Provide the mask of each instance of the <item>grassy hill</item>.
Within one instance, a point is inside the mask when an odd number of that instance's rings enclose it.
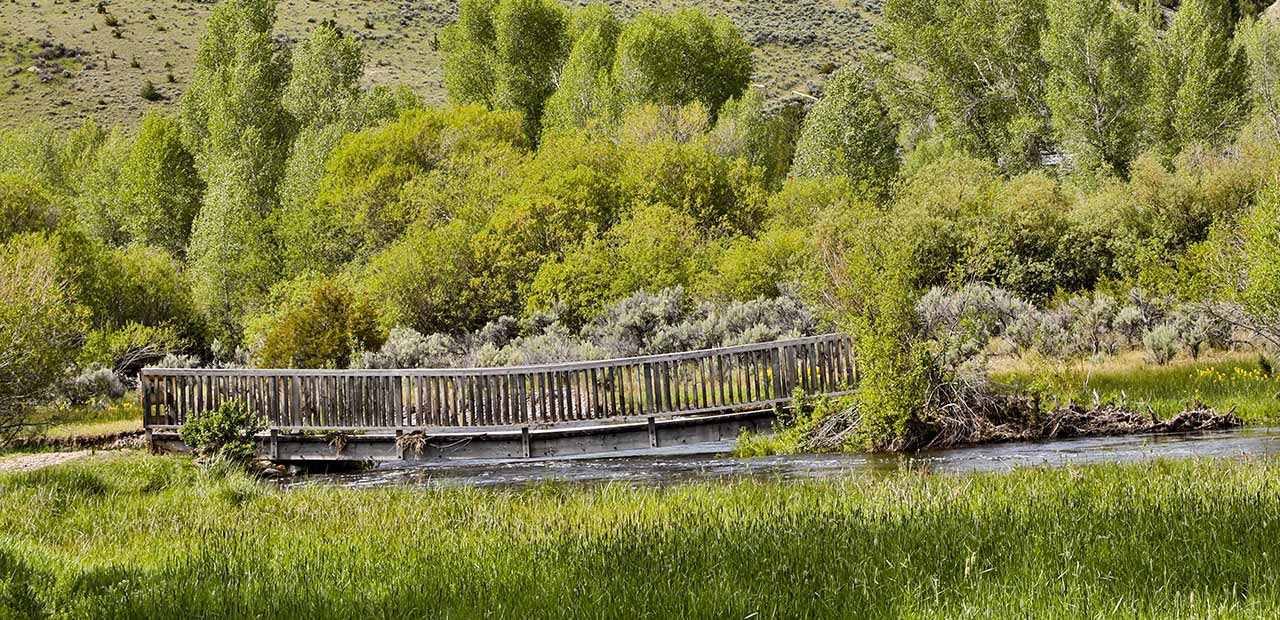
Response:
[[[174,106],[190,75],[200,34],[212,4],[187,0],[119,0],[96,3],[85,0],[9,0],[0,4],[0,127],[10,128],[41,120],[62,128],[72,126],[91,116],[106,124],[135,122],[149,106]],[[777,100],[817,90],[827,72],[850,59],[858,49],[870,44],[871,25],[879,13],[882,0],[608,0],[623,16],[647,9],[665,10],[696,5],[713,14],[726,16],[733,20],[757,49],[756,80]],[[444,101],[439,54],[433,45],[437,31],[455,18],[457,0],[280,0],[277,29],[283,36],[304,37],[313,23],[329,18],[364,42],[369,61],[365,80],[371,83],[407,83],[428,102]],[[153,102],[142,95],[146,82],[154,84]]]

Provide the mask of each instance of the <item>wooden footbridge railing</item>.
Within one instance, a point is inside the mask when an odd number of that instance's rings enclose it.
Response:
[[[845,392],[856,383],[857,373],[850,338],[836,334],[732,347],[621,359],[500,368],[379,370],[143,369],[140,384],[144,421],[148,429],[179,427],[195,412],[216,408],[226,400],[239,399],[280,431],[457,428],[544,425],[581,421],[687,416],[766,408],[789,401],[797,387],[809,394]]]

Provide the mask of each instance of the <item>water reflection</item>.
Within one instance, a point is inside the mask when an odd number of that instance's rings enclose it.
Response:
[[[307,476],[284,483],[288,487],[321,484],[355,487],[373,487],[391,485],[505,487],[551,482],[591,484],[613,482],[660,484],[699,480],[729,480],[755,477],[788,480],[812,479],[859,474],[878,475],[908,468],[938,472],[960,472],[1006,470],[1026,466],[1133,462],[1161,458],[1221,457],[1246,458],[1280,454],[1280,427],[1254,428],[1195,434],[1095,438],[1042,442],[1024,442],[924,452],[907,455],[817,454],[746,458],[729,457],[733,442],[725,442],[611,454],[607,458],[587,457],[501,461],[460,460],[434,463],[395,463],[356,473]]]

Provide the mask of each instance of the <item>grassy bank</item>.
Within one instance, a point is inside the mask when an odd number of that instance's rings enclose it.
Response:
[[[549,486],[520,491],[312,488],[287,492],[270,489],[241,477],[211,478],[178,459],[120,454],[0,479],[0,607],[20,615],[52,613],[69,617],[402,617],[564,617],[1004,617],[1255,617],[1280,613],[1280,462],[1174,462],[960,477],[906,474],[883,478],[795,484],[751,482],[654,488]]]
[[[142,414],[137,395],[131,393],[120,399],[107,405],[95,405],[66,409],[45,411],[40,414],[50,424],[39,431],[41,436],[54,439],[100,435],[130,431],[142,430]]]
[[[1082,403],[1092,402],[1094,390],[1102,400],[1124,401],[1138,408],[1150,407],[1162,418],[1181,412],[1191,400],[1198,400],[1221,411],[1232,409],[1248,423],[1266,424],[1280,421],[1280,375],[1264,374],[1256,354],[1221,354],[1199,361],[1183,358],[1163,367],[1146,361],[1142,353],[1134,351],[1096,361],[1082,360],[1070,362],[1023,359],[1004,360],[993,364],[993,378],[1001,382]]]
[[[53,406],[45,407],[35,411],[31,419],[35,426],[19,436],[17,442],[0,446],[0,456],[17,453],[41,452],[50,450],[65,449],[56,445],[41,445],[46,441],[54,443],[72,440],[91,441],[95,438],[123,433],[143,430],[141,409],[136,394],[131,393],[111,403],[86,405],[77,407]]]

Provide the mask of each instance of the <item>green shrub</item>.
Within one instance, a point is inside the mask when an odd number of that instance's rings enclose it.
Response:
[[[1160,365],[1168,364],[1177,354],[1180,347],[1179,334],[1175,327],[1166,323],[1157,326],[1147,331],[1143,337],[1144,348],[1153,361]]]
[[[780,411],[773,433],[752,434],[744,431],[738,438],[734,450],[734,455],[740,457],[752,457],[785,454],[793,454],[814,449],[810,442],[815,428],[830,416],[842,414],[856,406],[854,399],[848,397],[833,399],[826,395],[808,396],[801,387],[793,390],[791,406]],[[860,449],[862,445],[848,445],[847,449]],[[850,437],[858,437],[857,433],[850,433]]]
[[[625,162],[619,178],[623,191],[636,203],[661,203],[684,212],[693,217],[701,228],[707,231],[748,234],[757,231],[765,219],[767,211],[767,192],[762,169],[743,160],[721,157],[700,142],[679,142],[666,137],[642,144],[627,143]]]
[[[116,202],[122,226],[131,239],[166,249],[175,256],[182,256],[185,252],[205,187],[196,171],[194,158],[181,141],[181,128],[175,120],[152,110],[143,117],[141,126],[119,171]]]
[[[52,230],[58,224],[59,214],[48,194],[40,187],[26,180],[18,173],[0,173],[0,243],[22,232],[43,232]]]
[[[821,229],[818,244],[827,256],[831,298],[835,303],[841,325],[853,334],[858,355],[859,383],[853,399],[861,417],[860,435],[865,448],[876,450],[895,450],[921,422],[935,368],[922,340],[915,308],[924,274],[917,257],[919,240],[913,237],[904,222],[892,213],[885,213],[873,206],[863,205],[850,209],[846,220],[831,228]]]
[[[875,189],[881,189],[888,185],[896,174],[899,164],[896,141],[898,130],[876,90],[874,81],[864,67],[856,62],[836,72],[827,81],[823,97],[806,117],[796,147],[793,174],[800,177],[826,177],[843,176]]]
[[[103,365],[121,376],[133,376],[144,366],[154,363],[171,354],[180,353],[188,349],[190,344],[173,325],[163,324],[152,326],[131,322],[119,328],[95,330],[89,334],[78,356],[81,366]]]
[[[218,409],[195,413],[179,428],[179,437],[197,456],[207,460],[247,461],[255,456],[254,435],[267,429],[265,420],[252,412],[243,401],[232,400],[223,403]]]
[[[528,300],[527,310],[547,309],[559,305],[564,308],[564,317],[571,326],[580,325],[601,311],[610,302],[639,291],[689,286],[697,274],[706,269],[706,246],[692,217],[664,205],[639,206],[601,239],[589,238],[561,260],[543,264],[533,282]]]
[[[789,228],[781,226],[770,226],[756,238],[740,237],[731,242],[715,259],[715,267],[701,278],[698,288],[711,298],[745,300],[777,297],[789,291],[800,289],[813,266],[813,245],[808,230],[801,228]]]
[[[353,259],[366,259],[399,239],[420,214],[417,208],[427,201],[408,200],[405,193],[435,170],[452,162],[455,158],[504,147],[522,149],[525,145],[520,116],[509,112],[493,112],[475,107],[410,112],[394,123],[345,135],[329,155],[314,200],[289,204],[279,229],[287,257],[294,263],[332,272]],[[437,204],[425,204],[433,210]]]
[[[722,104],[732,98],[741,96],[748,85],[753,69],[752,49],[731,21],[722,17],[710,17],[698,9],[680,9],[672,13],[644,12],[625,25],[617,40],[617,55],[613,69],[619,95],[625,106],[646,102],[680,105],[699,100],[715,118]]]
[[[164,96],[157,89],[152,81],[148,79],[144,81],[139,93],[140,97],[148,101],[153,102],[161,100]]]
[[[377,327],[375,311],[367,301],[336,280],[324,279],[313,281],[304,279],[277,287],[276,296],[280,301],[277,312],[252,319],[249,329],[249,337],[257,349],[255,358],[258,365],[266,367],[309,368],[347,368],[354,357],[367,350],[377,350],[384,340]]]
[[[16,237],[0,245],[0,341],[5,345],[0,350],[0,438],[23,428],[32,407],[41,402],[64,373],[68,360],[81,339],[87,323],[85,309],[77,305],[57,271],[55,251],[48,239],[40,235],[29,234]]]
[[[1269,339],[1273,346],[1280,347],[1280,262],[1276,261],[1280,253],[1280,187],[1274,186],[1267,189],[1260,198],[1257,205],[1248,213],[1241,226],[1242,256],[1237,268],[1243,277],[1244,286],[1239,295],[1261,334]]]
[[[423,333],[451,331],[461,328],[477,328],[487,321],[494,302],[478,295],[474,300],[467,298],[474,290],[469,287],[476,270],[470,257],[472,236],[463,222],[455,222],[442,227],[414,226],[399,240],[371,260],[361,282],[361,290],[371,298],[380,300],[379,323],[386,328],[404,325]]]

